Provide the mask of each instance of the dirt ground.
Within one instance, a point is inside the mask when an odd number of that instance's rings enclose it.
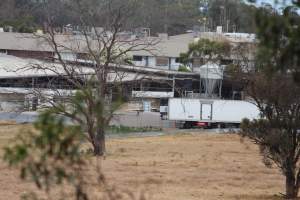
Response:
[[[107,146],[108,154],[106,158],[103,162],[103,172],[110,184],[139,193],[145,192],[149,199],[158,200],[213,200],[217,199],[224,200],[234,199],[249,200],[264,199],[268,200],[273,199],[280,199],[278,194],[284,192],[284,180],[278,170],[266,168],[262,163],[256,146],[246,141],[242,144],[238,135],[228,134],[220,134],[204,133],[198,134],[195,133],[183,135],[154,137],[145,138],[113,139],[109,141]],[[28,190],[29,185],[20,182],[17,172],[10,169],[0,160],[0,200],[10,200],[19,199],[20,195]],[[24,126],[9,126],[5,125],[0,127],[0,147],[6,145],[9,138],[13,138],[15,132],[20,129],[24,130]]]

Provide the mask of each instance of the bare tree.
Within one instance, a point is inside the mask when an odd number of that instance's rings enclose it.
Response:
[[[150,38],[140,38],[130,37],[122,35],[124,25],[128,16],[132,14],[134,4],[125,4],[120,1],[115,0],[107,1],[96,1],[92,0],[84,1],[78,0],[71,3],[71,7],[78,15],[78,21],[79,25],[77,35],[60,35],[56,33],[55,22],[52,15],[48,13],[47,33],[43,35],[36,35],[48,43],[55,53],[55,60],[60,66],[55,68],[50,65],[33,65],[32,67],[53,72],[59,77],[67,82],[77,91],[73,97],[69,99],[67,103],[62,103],[50,101],[53,112],[63,115],[80,124],[88,133],[88,138],[92,145],[94,150],[94,154],[98,156],[103,156],[105,152],[105,131],[112,117],[114,112],[122,103],[121,93],[122,87],[122,80],[129,75],[124,70],[130,62],[130,56],[132,56],[132,52],[141,51],[151,51],[156,41]],[[99,20],[102,26],[98,28]],[[111,97],[115,91],[115,98]]]

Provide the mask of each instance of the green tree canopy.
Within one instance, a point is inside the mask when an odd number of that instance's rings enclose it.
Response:
[[[188,52],[180,54],[180,62],[184,64],[188,64],[191,63],[194,58],[201,58],[205,61],[203,62],[214,61],[220,61],[223,57],[227,56],[230,52],[231,47],[229,43],[225,41],[215,41],[207,39],[201,39],[197,42],[189,44]]]
[[[260,147],[266,166],[274,164],[279,168],[286,179],[286,192],[285,197],[289,199],[295,199],[298,195],[300,184],[300,160],[300,94],[299,76],[300,56],[300,24],[299,17],[295,10],[299,5],[299,1],[297,5],[288,7],[284,9],[283,14],[266,9],[260,9],[256,17],[256,21],[258,29],[257,34],[259,44],[258,45],[256,61],[256,69],[247,75],[247,95],[252,97],[261,112],[262,119],[253,121],[245,120],[242,125],[242,135],[249,138]]]

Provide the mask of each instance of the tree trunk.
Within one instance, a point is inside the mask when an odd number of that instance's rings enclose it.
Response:
[[[93,142],[94,148],[94,155],[97,156],[104,156],[106,148],[105,150],[105,135],[104,130],[97,130],[96,137],[95,136],[95,141]]]
[[[297,186],[295,177],[293,172],[288,172],[286,175],[286,198],[289,199],[296,199],[298,195],[298,186]]]

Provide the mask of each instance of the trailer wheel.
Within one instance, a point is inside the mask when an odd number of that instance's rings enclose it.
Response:
[[[225,123],[221,123],[221,129],[222,129],[226,128],[226,124]]]
[[[185,121],[183,128],[186,129],[191,129],[193,125],[192,126],[192,122],[187,121],[186,123]]]

